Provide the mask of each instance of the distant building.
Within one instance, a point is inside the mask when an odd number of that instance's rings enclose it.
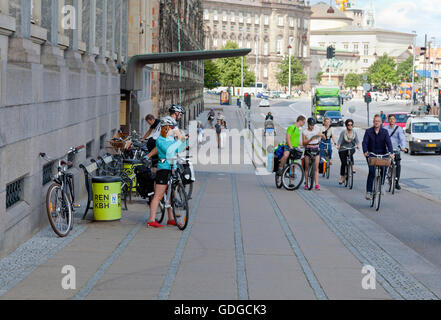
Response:
[[[253,50],[247,57],[247,62],[250,67],[250,71],[257,73],[257,81],[267,84],[269,90],[277,90],[282,89],[276,78],[279,65],[288,54],[288,46],[291,45],[292,55],[298,58],[302,61],[308,79],[303,87],[307,90],[311,87],[309,82],[311,61],[309,51],[310,42],[309,38],[311,9],[308,4],[299,0],[264,0],[245,0],[241,1],[233,0],[203,0],[205,29],[206,34],[205,49],[219,49],[229,40],[237,43],[240,48],[249,48]],[[257,69],[256,66],[256,51],[257,53]]]

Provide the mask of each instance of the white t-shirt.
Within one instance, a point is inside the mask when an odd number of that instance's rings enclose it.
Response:
[[[308,140],[312,138],[312,137],[320,134],[320,128],[316,126],[313,127],[315,128],[311,131],[308,129],[303,130],[303,134],[306,138],[306,140]],[[310,145],[318,144],[319,142],[319,138],[310,141],[309,144]]]

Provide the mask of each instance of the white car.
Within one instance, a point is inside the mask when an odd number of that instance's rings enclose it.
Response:
[[[405,128],[405,134],[410,154],[413,155],[418,152],[434,152],[437,154],[441,154],[441,123],[438,118],[429,116],[414,116],[408,118]]]
[[[270,103],[268,99],[261,99],[260,104],[259,102],[259,107],[270,107]]]
[[[280,98],[283,99],[289,99],[290,97],[289,93],[283,93],[283,92],[279,94]]]

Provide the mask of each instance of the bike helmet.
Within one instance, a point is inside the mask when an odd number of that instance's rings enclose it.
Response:
[[[307,123],[309,126],[313,126],[317,123],[316,122],[315,118],[311,117],[309,118],[308,118]]]
[[[352,122],[353,125],[354,123],[355,122],[351,119],[347,119],[345,122],[345,126],[347,127],[348,123]]]
[[[169,112],[170,114],[173,113],[178,112],[182,114],[184,114],[184,110],[183,110],[182,106],[175,104],[174,104],[169,108]]]
[[[173,127],[177,126],[177,124],[176,120],[169,116],[162,118],[160,123],[161,127],[166,126],[173,126]]]

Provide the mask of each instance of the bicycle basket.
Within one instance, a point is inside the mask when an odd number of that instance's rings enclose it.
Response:
[[[386,167],[390,166],[391,162],[391,159],[389,158],[378,158],[373,157],[369,158],[369,166],[375,166]]]

